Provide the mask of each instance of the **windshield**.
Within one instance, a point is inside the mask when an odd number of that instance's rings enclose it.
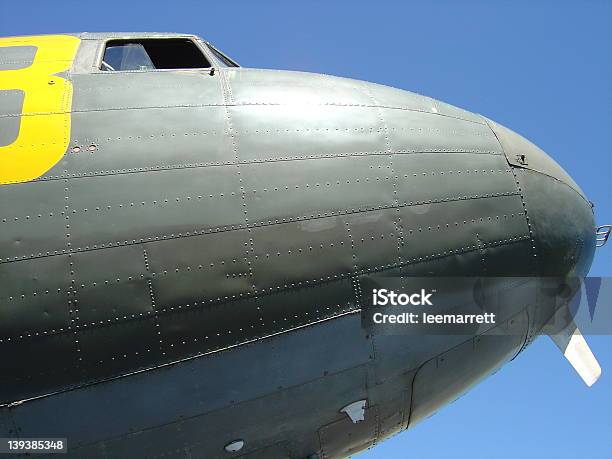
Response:
[[[207,45],[209,49],[220,62],[224,65],[228,67],[239,67],[239,64],[234,61],[212,45],[213,44],[207,43]]]

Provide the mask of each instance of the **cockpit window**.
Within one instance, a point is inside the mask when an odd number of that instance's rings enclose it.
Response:
[[[111,46],[107,46],[102,65],[102,70],[112,71],[123,70],[147,70],[156,69],[143,45],[136,43],[127,43],[123,45]]]
[[[101,67],[102,71],[122,71],[155,70],[187,69],[210,68],[211,64],[194,42],[188,39],[139,39],[135,40],[112,40],[107,43]]]
[[[222,52],[209,43],[207,43],[207,45],[210,50],[219,61],[223,64],[228,67],[240,67],[237,63],[227,56]]]

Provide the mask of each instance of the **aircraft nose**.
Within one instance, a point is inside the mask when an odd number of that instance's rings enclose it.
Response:
[[[586,276],[592,263],[595,249],[595,223],[591,205],[577,192],[562,182],[544,174],[526,169],[518,169],[517,175],[524,201],[530,230],[533,236],[534,250],[538,260],[539,269],[544,276]]]
[[[533,246],[537,269],[544,276],[586,276],[593,260],[596,241],[594,216],[592,206],[582,190],[563,168],[541,149],[520,135],[490,120],[486,120],[498,139],[510,164],[513,168],[523,201]]]

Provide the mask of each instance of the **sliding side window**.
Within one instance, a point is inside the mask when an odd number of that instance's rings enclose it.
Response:
[[[197,45],[189,39],[158,39],[114,40],[107,42],[101,67],[102,71],[123,71],[156,70],[191,69],[210,68],[211,65]]]

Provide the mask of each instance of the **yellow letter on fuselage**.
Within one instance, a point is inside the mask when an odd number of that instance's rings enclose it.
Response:
[[[0,147],[0,184],[22,183],[38,178],[52,168],[64,155],[69,145],[70,135],[72,96],[72,83],[68,80],[55,74],[70,70],[80,42],[77,37],[62,35],[9,38],[0,38],[0,47],[33,46],[37,49],[33,62],[26,68],[14,70],[0,70],[0,91],[13,90],[22,90],[25,94],[18,135],[15,141],[8,145]],[[4,116],[18,116],[16,113]]]

